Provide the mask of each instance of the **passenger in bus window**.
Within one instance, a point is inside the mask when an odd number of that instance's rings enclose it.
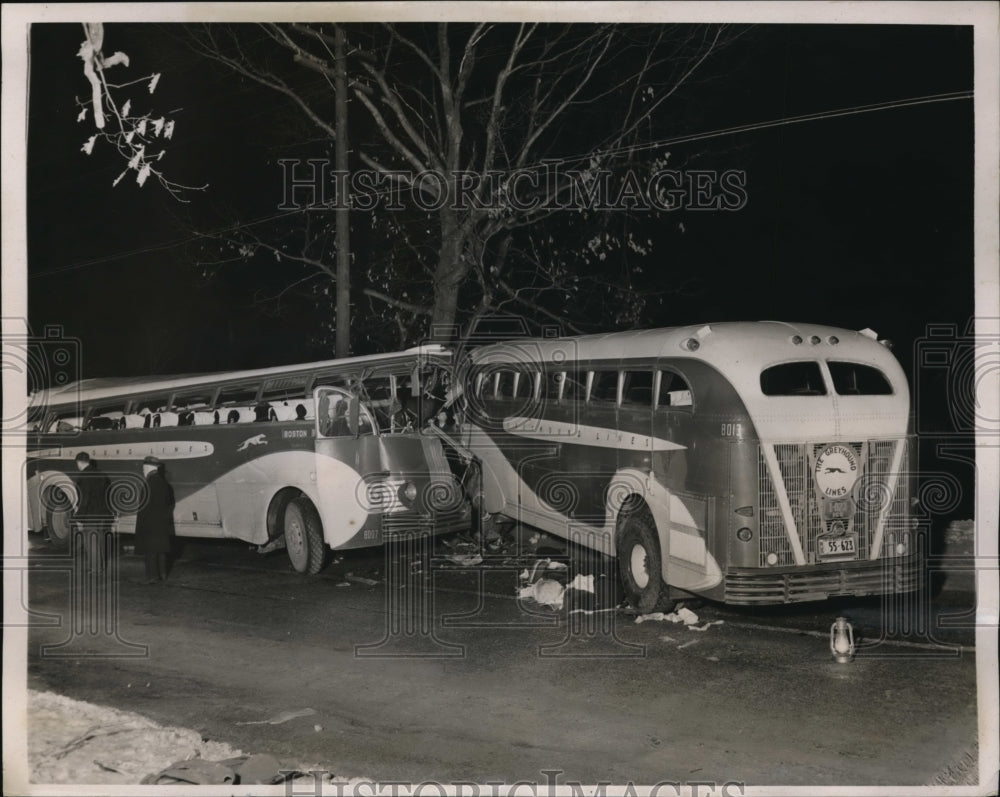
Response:
[[[87,430],[107,430],[115,428],[115,421],[111,418],[104,416],[98,416],[90,419],[87,425]]]
[[[304,404],[299,403],[295,408],[296,416],[296,420],[305,420],[307,417],[307,410]]]
[[[329,417],[324,427],[323,435],[331,437],[346,436],[351,434],[347,418],[348,402],[344,399],[340,399],[334,404],[330,403]]]
[[[254,408],[255,422],[269,422],[277,420],[277,417],[274,410],[269,403],[265,401],[260,401]]]
[[[136,516],[135,537],[135,552],[144,556],[146,585],[164,581],[168,573],[167,557],[171,550],[173,531],[173,515],[174,499],[172,489],[162,474],[162,462],[156,457],[148,456],[143,460],[142,467],[147,489],[146,500],[140,508]]]

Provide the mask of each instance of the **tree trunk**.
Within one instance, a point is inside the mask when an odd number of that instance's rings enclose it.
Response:
[[[430,335],[431,339],[442,343],[451,341],[459,336],[455,325],[456,320],[459,289],[468,271],[468,263],[465,250],[465,241],[453,212],[445,208],[441,213],[442,242],[434,275],[434,299]]]

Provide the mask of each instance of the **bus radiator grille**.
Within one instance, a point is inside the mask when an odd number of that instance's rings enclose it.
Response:
[[[889,502],[884,522],[883,539],[878,558],[894,556],[894,542],[907,526],[909,501],[909,446],[905,440],[873,440],[848,444],[856,453],[861,464],[861,472],[851,496],[855,506],[850,530],[858,536],[858,559],[869,559],[880,517]],[[817,539],[825,530],[815,484],[814,469],[816,456],[827,444],[774,444],[775,455],[804,557],[809,564],[817,561]],[[774,553],[778,559],[774,566],[791,566],[796,564],[775,488],[763,451],[758,454],[759,537],[759,565],[765,568],[768,555]],[[893,453],[897,444],[904,445],[897,478],[890,472]]]

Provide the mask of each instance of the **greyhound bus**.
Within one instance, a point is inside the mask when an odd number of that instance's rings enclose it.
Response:
[[[462,443],[481,460],[481,486],[475,498],[486,513],[504,516],[615,556],[629,600],[642,612],[664,604],[679,590],[732,604],[784,603],[915,590],[918,573],[911,499],[916,495],[908,381],[890,349],[869,329],[855,331],[805,324],[746,322],[546,339],[524,339],[484,346],[471,352],[461,369],[466,415]]]
[[[419,433],[428,413],[434,412],[436,390],[445,383],[452,355],[439,346],[426,346],[402,352],[236,372],[166,377],[85,380],[37,395],[31,404],[27,454],[28,529],[47,530],[50,539],[65,546],[77,493],[71,478],[77,453],[86,452],[110,480],[109,497],[117,533],[134,533],[136,513],[144,497],[141,463],[149,455],[161,460],[175,496],[174,523],[177,536],[237,538],[269,550],[284,545],[295,571],[314,575],[322,569],[328,550],[380,545],[392,531],[419,528],[438,532],[468,528],[470,514],[459,485],[453,480],[440,440]]]

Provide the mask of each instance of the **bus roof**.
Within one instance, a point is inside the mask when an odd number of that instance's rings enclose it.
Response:
[[[610,361],[684,359],[706,363],[727,379],[739,395],[762,441],[800,440],[867,439],[874,436],[892,436],[906,434],[909,410],[909,388],[902,368],[887,346],[881,345],[872,330],[854,331],[821,325],[766,321],[758,322],[730,322],[552,339],[527,339],[486,346],[473,352],[470,359],[476,364],[509,363],[523,364],[550,363],[557,371],[562,363]],[[763,369],[786,362],[806,361],[844,361],[876,367],[888,378],[892,388],[891,395],[860,395],[845,401],[839,396],[764,396],[760,380]],[[835,418],[835,431],[831,431],[831,418]]]
[[[149,393],[168,392],[202,386],[236,384],[275,377],[315,374],[328,377],[339,373],[352,374],[364,371],[385,372],[420,361],[443,363],[451,362],[451,352],[437,344],[427,344],[402,351],[256,369],[181,375],[125,377],[118,378],[108,377],[85,379],[60,387],[39,391],[34,398],[45,396],[45,405],[52,407],[65,403],[81,403]]]
[[[890,350],[877,342],[875,333],[870,330],[855,331],[821,325],[773,321],[725,322],[546,339],[520,339],[482,347],[471,353],[474,363],[510,362],[525,356],[546,362],[605,360],[620,360],[624,358],[679,357],[698,359],[731,374],[734,368],[752,368],[755,379],[762,367],[784,361],[817,358],[841,358],[873,365],[894,372],[898,364]]]

